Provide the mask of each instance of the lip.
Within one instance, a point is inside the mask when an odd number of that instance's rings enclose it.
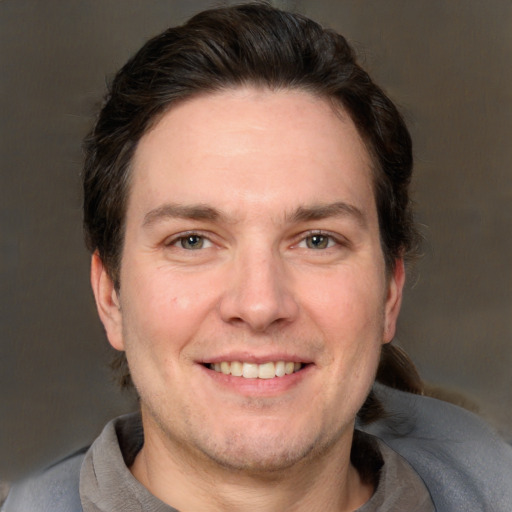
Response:
[[[311,359],[307,357],[295,354],[283,353],[274,353],[256,354],[252,352],[239,351],[241,352],[231,352],[227,354],[214,356],[210,357],[206,357],[196,361],[198,363],[203,365],[211,363],[212,364],[224,362],[236,362],[234,361],[245,362],[255,364],[263,364],[267,362],[285,361],[286,362],[302,363],[306,365],[313,363]]]
[[[300,370],[292,374],[269,379],[249,378],[237,377],[220,373],[208,368],[204,363],[198,365],[205,376],[216,386],[225,391],[243,396],[252,397],[273,397],[288,392],[298,385],[314,371],[314,364],[307,364]],[[245,359],[246,362],[254,362],[260,364],[269,361],[269,359],[251,358],[253,359]],[[216,362],[227,361],[225,359],[212,360],[207,362]],[[301,362],[297,359],[296,362]],[[233,359],[234,361],[239,359]]]

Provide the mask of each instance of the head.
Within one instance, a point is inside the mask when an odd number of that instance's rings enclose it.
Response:
[[[408,191],[412,169],[412,153],[410,136],[402,118],[394,105],[358,64],[352,49],[343,37],[302,16],[281,11],[266,4],[257,3],[223,8],[202,12],[182,26],[171,28],[148,42],[115,76],[95,127],[85,142],[86,159],[84,171],[84,221],[87,244],[90,250],[98,254],[116,289],[122,290],[121,272],[127,207],[131,191],[133,162],[140,141],[168,112],[191,99],[246,87],[268,90],[302,92],[327,102],[353,122],[370,158],[372,187],[377,211],[380,242],[387,274],[391,275],[400,262],[414,252],[417,241]],[[379,371],[381,380],[414,389],[416,384],[406,360],[388,348]],[[118,360],[127,383],[125,358]],[[395,367],[391,374],[385,368]]]

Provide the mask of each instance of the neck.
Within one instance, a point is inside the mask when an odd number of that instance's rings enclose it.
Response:
[[[372,485],[363,483],[357,471],[350,463],[350,453],[352,438],[351,429],[324,453],[309,457],[283,470],[270,472],[244,471],[223,467],[202,454],[187,452],[161,435],[156,435],[156,430],[147,427],[145,421],[145,444],[137,456],[131,470],[132,474],[157,498],[181,511],[200,510],[207,512],[238,512],[249,508],[256,511],[275,512],[284,510],[298,512],[353,511],[368,501],[374,490]]]

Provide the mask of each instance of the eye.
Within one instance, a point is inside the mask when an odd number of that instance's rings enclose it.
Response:
[[[304,239],[299,245],[305,244],[308,249],[319,250],[326,249],[336,245],[336,241],[330,236],[322,234],[316,233],[318,234],[312,234],[304,238]]]
[[[191,233],[179,237],[172,241],[169,245],[173,246],[177,246],[186,250],[198,250],[206,248],[211,247],[212,243],[205,237],[195,233]]]

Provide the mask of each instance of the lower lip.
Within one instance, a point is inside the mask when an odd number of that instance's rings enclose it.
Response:
[[[292,374],[281,377],[276,377],[269,379],[249,378],[237,377],[217,372],[201,365],[201,367],[208,377],[212,379],[216,384],[227,390],[246,396],[274,396],[285,392],[298,385],[312,370],[313,364],[308,364],[300,370]]]

